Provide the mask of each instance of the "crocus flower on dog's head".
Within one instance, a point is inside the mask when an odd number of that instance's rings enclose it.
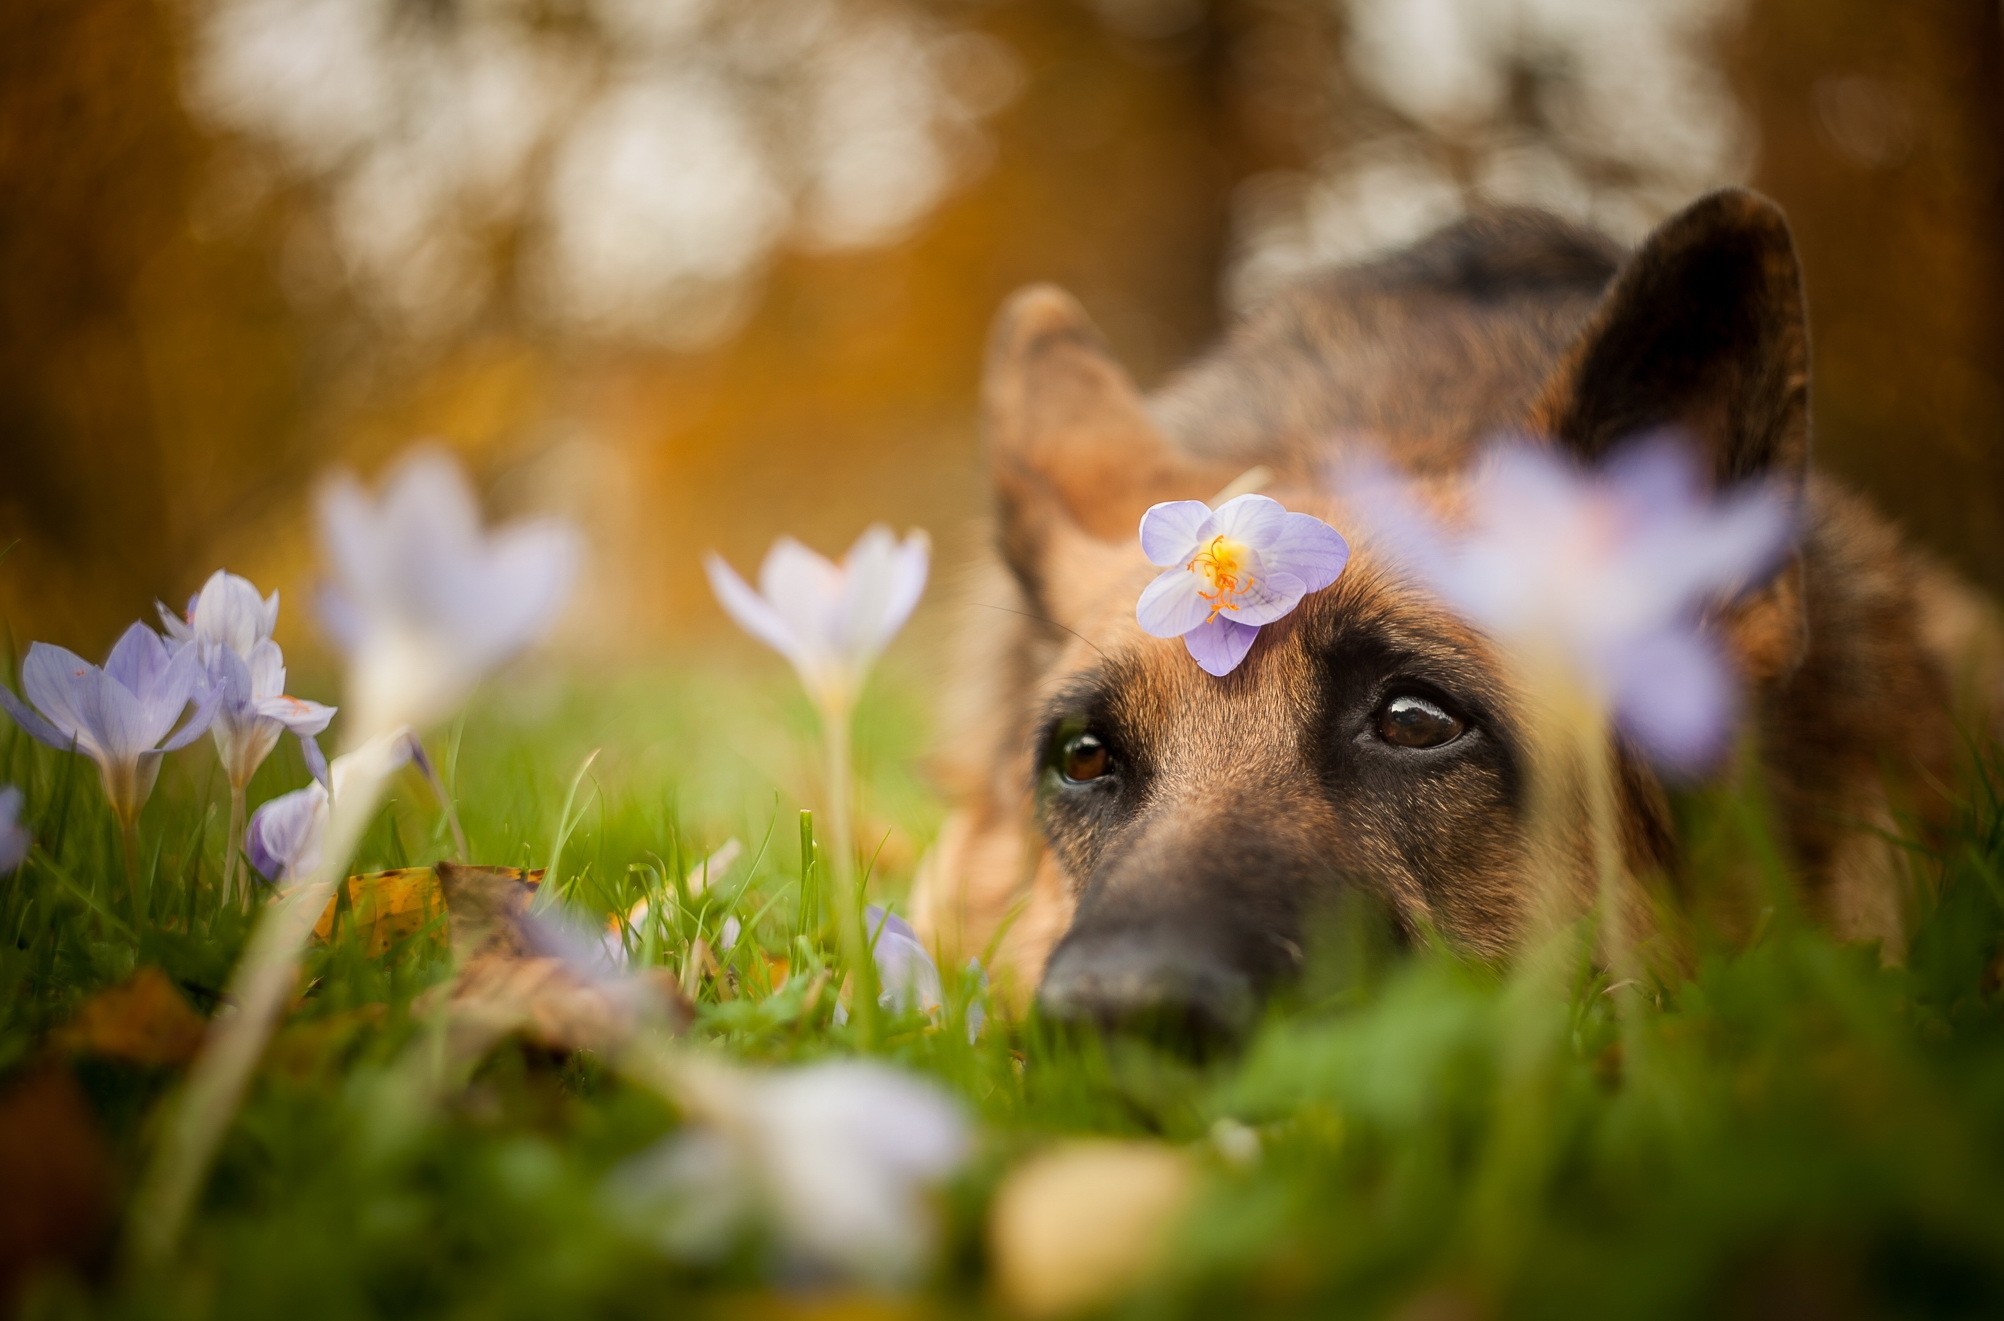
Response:
[[[929,567],[929,541],[922,531],[913,531],[901,541],[880,524],[865,531],[839,565],[785,536],[774,543],[763,563],[756,592],[716,554],[706,556],[705,567],[714,592],[723,608],[741,627],[791,660],[811,697],[825,710],[844,710],[855,701],[869,668],[910,616],[923,591]]]
[[[491,532],[484,530],[474,496],[459,465],[441,450],[422,449],[402,461],[373,500],[350,476],[337,477],[323,492],[319,508],[322,539],[332,576],[323,604],[324,623],[350,660],[349,697],[354,739],[366,739],[403,725],[422,729],[449,715],[483,676],[548,629],[576,574],[581,548],[575,528],[553,519],[521,520]]]
[[[282,653],[271,635],[277,621],[278,593],[261,598],[249,580],[218,569],[191,602],[185,617],[177,616],[162,603],[158,608],[169,635],[196,649],[219,698],[212,730],[220,759],[231,784],[240,791],[268,755],[282,732],[290,732],[300,739],[310,766],[320,760],[313,738],[328,727],[336,708],[284,695],[286,673]]]
[[[1465,526],[1452,530],[1428,514],[1399,482],[1376,473],[1352,481],[1353,497],[1372,508],[1384,529],[1383,547],[1469,622],[1519,651],[1563,666],[1637,745],[1660,765],[1693,770],[1718,757],[1732,722],[1734,678],[1718,642],[1702,628],[1702,611],[1757,585],[1783,561],[1794,529],[1794,498],[1778,485],[1751,482],[1714,496],[1693,452],[1669,435],[1632,440],[1590,471],[1551,449],[1520,440],[1493,447],[1469,491]]]
[[[193,647],[169,644],[145,624],[133,623],[121,637],[101,668],[62,648],[39,642],[32,645],[20,669],[24,702],[0,686],[0,705],[27,734],[54,748],[79,751],[97,763],[107,798],[121,823],[131,824],[149,797],[164,753],[184,746],[207,730],[219,700]],[[174,728],[191,705],[196,708],[178,730]]]
[[[20,819],[23,797],[21,790],[12,786],[0,786],[0,875],[9,874],[18,868],[27,855],[30,844],[30,835]]]
[[[1142,593],[1136,617],[1144,631],[1161,638],[1181,638],[1198,665],[1213,676],[1227,675],[1243,661],[1261,627],[1285,616],[1308,594],[1334,584],[1348,562],[1349,548],[1343,537],[1319,518],[1290,512],[1272,498],[1248,493],[1230,500],[1213,510],[1198,500],[1164,502],[1148,509],[1140,522],[1141,546],[1150,563],[1165,569]]]

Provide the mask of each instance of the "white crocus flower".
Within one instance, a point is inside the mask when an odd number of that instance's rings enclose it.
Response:
[[[452,713],[484,675],[548,630],[576,575],[581,548],[577,529],[557,519],[525,519],[489,532],[483,528],[475,498],[458,463],[440,449],[422,449],[403,460],[374,499],[352,477],[339,477],[324,490],[319,504],[322,539],[332,573],[325,612],[330,631],[350,659],[348,697],[357,737],[366,738],[406,724],[421,730]]]
[[[809,694],[824,712],[851,708],[870,667],[911,615],[924,589],[929,569],[929,542],[923,531],[913,531],[901,541],[879,524],[866,530],[838,565],[789,537],[777,540],[764,559],[756,592],[716,554],[706,557],[706,571],[719,602],[741,627],[785,656],[793,664]]]
[[[714,593],[734,621],[791,661],[821,717],[826,758],[827,812],[838,891],[837,922],[848,967],[867,983],[875,980],[861,927],[850,784],[850,721],[869,668],[908,619],[925,587],[929,564],[929,543],[923,531],[913,531],[901,542],[881,524],[865,531],[838,566],[790,538],[778,539],[764,560],[756,593],[714,553],[705,560]],[[859,1017],[866,1042],[875,1032],[875,995],[864,996]]]
[[[243,577],[218,569],[191,601],[185,617],[176,615],[163,604],[157,606],[169,638],[194,645],[221,697],[211,729],[227,777],[234,788],[242,790],[284,732],[290,731],[306,742],[326,729],[337,709],[284,694],[286,671],[281,650],[273,639],[279,605],[277,592],[261,598],[253,585]]]
[[[211,730],[230,790],[231,810],[223,882],[225,895],[234,897],[237,866],[236,842],[243,832],[246,791],[251,779],[285,731],[298,737],[309,765],[317,766],[323,760],[315,740],[336,714],[335,708],[284,694],[286,671],[282,652],[272,636],[280,606],[277,592],[261,597],[252,583],[240,576],[218,569],[191,601],[185,616],[177,616],[162,603],[157,606],[169,637],[195,651],[219,700]]]

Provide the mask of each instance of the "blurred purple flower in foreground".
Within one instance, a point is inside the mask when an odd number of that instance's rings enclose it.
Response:
[[[755,1217],[773,1226],[787,1252],[816,1266],[879,1282],[907,1280],[922,1272],[936,1245],[938,1224],[927,1194],[959,1169],[972,1143],[960,1106],[936,1085],[876,1063],[842,1061],[762,1073],[733,1071],[722,1077],[722,1106],[619,1171],[609,1190],[617,1204],[677,1256],[716,1256]]]
[[[1494,448],[1471,491],[1467,529],[1450,533],[1382,475],[1365,479],[1363,496],[1384,519],[1387,549],[1475,626],[1566,669],[1649,756],[1671,769],[1699,769],[1720,755],[1732,725],[1734,676],[1718,644],[1701,629],[1701,612],[1756,585],[1782,561],[1794,531],[1794,499],[1777,485],[1750,482],[1716,496],[1688,446],[1660,434],[1619,447],[1596,471],[1582,470],[1560,454],[1519,440]]]
[[[21,790],[12,786],[0,786],[0,875],[9,874],[18,868],[27,855],[30,845],[30,835],[20,820],[23,797]]]
[[[1261,626],[1285,617],[1307,594],[1332,585],[1346,566],[1350,549],[1341,534],[1311,515],[1291,513],[1271,497],[1249,494],[1230,499],[1214,510],[1198,500],[1158,503],[1146,511],[1140,523],[1140,544],[1150,563],[1166,568],[1142,593],[1135,612],[1142,629],[1155,637],[1181,638],[1200,667],[1216,677],[1228,674],[1244,660]]]
[[[240,576],[217,570],[191,602],[184,619],[162,604],[157,606],[169,637],[196,648],[220,699],[211,731],[232,789],[241,790],[269,754],[281,733],[289,730],[305,744],[327,728],[336,708],[284,695],[286,673],[282,653],[272,637],[278,613],[279,595],[260,598],[253,584]],[[317,747],[306,753],[310,765],[318,762]]]
[[[521,520],[490,533],[483,530],[475,498],[457,462],[439,449],[419,449],[397,467],[374,500],[350,476],[336,478],[320,499],[321,535],[333,578],[324,601],[326,627],[350,658],[351,741],[357,742],[404,725],[422,729],[451,713],[483,675],[548,630],[576,574],[581,549],[575,528],[554,519]]]
[[[776,540],[763,562],[756,592],[716,554],[706,556],[705,568],[717,600],[740,626],[792,662],[811,697],[824,712],[845,713],[853,704],[870,667],[907,620],[924,590],[929,568],[929,544],[924,532],[913,531],[901,542],[879,524],[866,530],[838,565],[789,537]]]
[[[32,645],[20,671],[25,703],[0,686],[0,704],[25,732],[51,747],[82,752],[98,764],[106,797],[122,825],[130,829],[153,788],[162,756],[191,742],[208,728],[219,697],[207,682],[194,647],[171,646],[144,624],[134,623],[120,638],[101,669],[63,648],[38,642]],[[175,726],[192,702],[197,708],[177,731]]]

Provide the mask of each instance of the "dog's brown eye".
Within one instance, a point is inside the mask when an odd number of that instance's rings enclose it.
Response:
[[[1089,733],[1073,735],[1062,747],[1060,763],[1062,775],[1067,781],[1081,783],[1099,779],[1111,770],[1111,759],[1109,751],[1099,738]]]
[[[1384,742],[1402,748],[1423,749],[1441,746],[1457,738],[1464,730],[1464,722],[1434,702],[1412,693],[1391,698],[1381,707],[1377,719],[1377,733]]]

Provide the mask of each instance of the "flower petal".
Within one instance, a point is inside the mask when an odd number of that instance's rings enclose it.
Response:
[[[1139,531],[1141,547],[1150,563],[1163,567],[1184,565],[1194,556],[1199,545],[1216,534],[1212,512],[1201,500],[1183,500],[1158,503],[1150,507],[1142,516]]]
[[[262,699],[256,705],[257,714],[263,718],[276,721],[295,735],[308,736],[319,734],[327,728],[338,708],[303,699],[282,695],[277,697]]]
[[[75,743],[89,753],[94,744],[86,747],[89,737],[82,713],[83,697],[91,682],[89,675],[98,669],[65,648],[39,642],[32,644],[22,664],[20,677],[23,696],[59,735],[50,745],[68,749]]]
[[[312,778],[324,786],[331,785],[331,774],[328,762],[315,737],[307,734],[301,734],[299,738],[302,757]]]
[[[1277,540],[1286,524],[1287,512],[1284,506],[1270,497],[1257,494],[1245,494],[1221,504],[1212,516],[1217,530],[1232,539],[1242,542],[1263,553]]]
[[[714,594],[725,611],[740,627],[798,665],[803,663],[804,650],[787,622],[761,597],[718,555],[712,553],[705,556],[705,569]]]
[[[275,882],[293,875],[305,874],[314,862],[329,812],[329,797],[323,785],[316,781],[301,789],[271,799],[254,811],[245,833],[244,846],[253,867],[268,880]]]
[[[1611,710],[1617,726],[1654,761],[1670,770],[1691,773],[1708,769],[1725,752],[1735,712],[1733,674],[1715,644],[1694,629],[1676,627],[1633,642],[1604,662],[1611,686]]]
[[[865,926],[872,939],[872,953],[880,983],[879,1003],[897,1013],[918,1010],[933,1014],[943,1006],[942,983],[937,965],[910,925],[880,906],[868,905],[865,911]]]
[[[1270,545],[1261,549],[1260,554],[1270,572],[1278,571],[1288,573],[1302,581],[1304,592],[1320,591],[1334,583],[1346,567],[1351,552],[1347,540],[1331,526],[1320,519],[1306,514],[1288,513]]]
[[[91,756],[105,769],[134,762],[141,753],[152,749],[158,736],[149,736],[147,713],[140,701],[122,684],[101,670],[93,668],[85,677],[80,704],[84,728],[95,748]]]
[[[1220,677],[1231,672],[1244,660],[1258,634],[1258,628],[1241,624],[1221,615],[1182,635],[1189,653],[1208,674]]]
[[[866,530],[845,558],[837,624],[847,662],[859,675],[883,650],[907,620],[924,590],[929,564],[929,542],[923,531],[914,531],[900,544],[885,526],[878,525]]]
[[[839,620],[844,584],[842,571],[830,561],[788,536],[774,542],[760,568],[759,590],[811,664],[829,664],[844,650]]]
[[[205,681],[217,692],[219,699],[218,712],[226,719],[232,719],[240,714],[247,717],[255,714],[256,702],[251,671],[245,659],[235,650],[225,647],[212,648],[207,657]]]
[[[1197,575],[1184,568],[1179,567],[1166,570],[1155,578],[1143,592],[1137,604],[1136,618],[1142,629],[1154,637],[1168,638],[1182,636],[1203,623],[1211,615],[1211,603],[1202,594],[1203,582]]]
[[[1226,616],[1237,623],[1255,628],[1282,618],[1297,606],[1307,591],[1303,582],[1294,574],[1267,569],[1249,578],[1244,587],[1233,596],[1232,603],[1236,608]]]
[[[153,693],[168,669],[171,654],[159,634],[142,622],[134,622],[124,632],[115,644],[103,668],[106,674],[143,702]]]
[[[23,702],[4,686],[0,686],[0,706],[24,733],[53,748],[68,751],[75,745],[74,735],[64,733]]]
[[[386,575],[383,566],[388,550],[378,527],[375,509],[364,489],[345,472],[332,477],[318,494],[317,503],[321,546],[334,580],[322,593],[322,616],[330,636],[348,651],[360,646],[362,627],[362,602],[381,593]],[[332,611],[327,608],[331,600],[341,602]]]
[[[197,597],[192,620],[194,637],[199,641],[225,646],[247,656],[258,642],[269,637],[265,604],[252,584],[246,578],[218,569],[207,580]]]
[[[575,528],[553,519],[522,520],[494,533],[487,543],[477,618],[473,625],[484,638],[479,650],[483,666],[507,659],[543,634],[555,619],[577,575],[583,549]]]
[[[155,692],[147,700],[148,732],[158,731],[148,743],[149,748],[165,735],[192,700],[196,703],[195,710],[177,732],[160,746],[162,751],[173,751],[186,745],[208,729],[221,704],[222,694],[209,684],[196,647],[188,645],[175,655]]]
[[[453,454],[434,443],[415,447],[401,458],[384,481],[373,513],[386,546],[414,556],[410,567],[453,562],[481,544],[481,525],[478,501],[463,466]]]
[[[162,602],[156,600],[156,610],[161,620],[165,636],[171,641],[177,643],[185,643],[193,639],[192,629],[186,617],[173,611]],[[192,597],[187,611],[192,614],[194,601]]]
[[[278,697],[284,692],[286,672],[281,650],[275,642],[267,638],[260,640],[243,655],[249,680],[247,696],[252,701]]]
[[[336,649],[347,655],[353,655],[365,645],[367,625],[355,600],[349,593],[331,584],[324,584],[316,593],[314,602],[321,630]]]

